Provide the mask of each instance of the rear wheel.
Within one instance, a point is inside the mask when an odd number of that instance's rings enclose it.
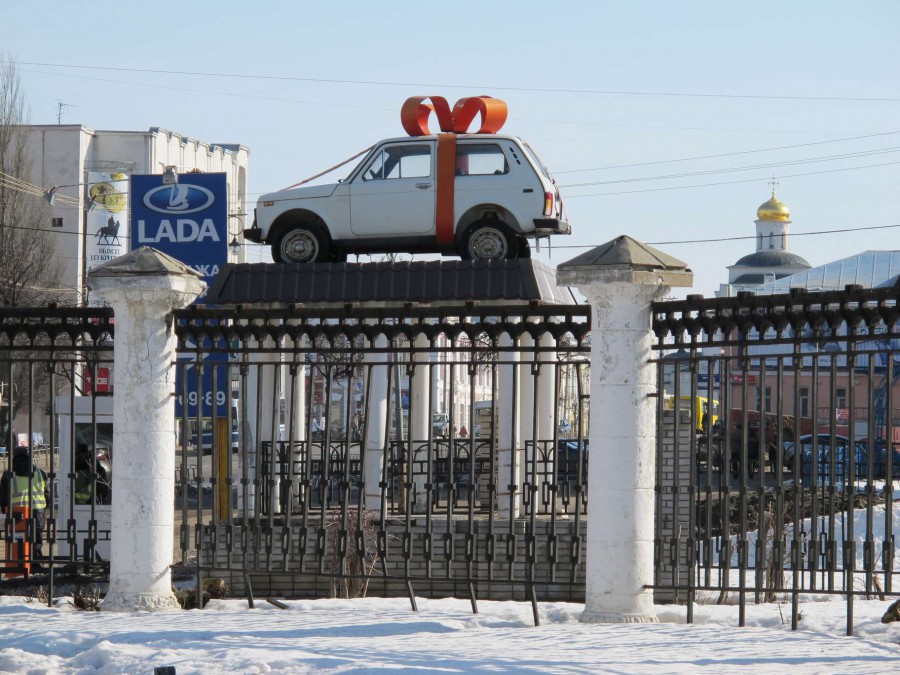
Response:
[[[282,231],[272,245],[272,257],[276,262],[291,263],[303,263],[324,262],[330,260],[330,242],[318,229],[307,226],[297,226]]]
[[[496,220],[482,220],[472,225],[463,239],[460,254],[463,259],[474,260],[496,260],[516,258],[519,252],[519,244],[514,234],[502,223]]]

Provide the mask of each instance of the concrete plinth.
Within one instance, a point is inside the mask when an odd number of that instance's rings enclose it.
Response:
[[[558,267],[557,282],[579,288],[592,307],[590,443],[585,610],[580,621],[588,623],[656,623],[652,591],[646,587],[653,584],[654,493],[656,420],[654,413],[656,388],[655,367],[652,363],[651,301],[662,299],[672,285],[691,285],[693,276],[683,263],[627,237],[621,237]]]
[[[170,569],[173,557],[175,446],[174,370],[170,367],[175,358],[176,338],[168,317],[172,310],[186,306],[200,295],[205,287],[198,274],[181,263],[153,249],[144,247],[96,268],[88,276],[89,287],[113,306],[115,315],[114,375],[115,383],[113,446],[113,472],[110,588],[100,606],[102,610],[122,611],[167,609],[179,606],[172,591]]]

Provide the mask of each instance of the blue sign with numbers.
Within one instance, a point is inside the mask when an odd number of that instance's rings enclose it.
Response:
[[[162,175],[132,175],[130,184],[131,224],[131,242],[133,248],[150,246],[184,263],[200,273],[208,287],[228,258],[228,199],[226,173],[187,173],[179,175],[176,184],[164,184]],[[215,407],[215,415],[227,416],[230,387],[227,353],[213,353],[201,357],[203,376],[198,378],[198,364],[191,354],[181,354],[176,376],[176,416],[211,417]],[[186,380],[182,384],[182,372]]]

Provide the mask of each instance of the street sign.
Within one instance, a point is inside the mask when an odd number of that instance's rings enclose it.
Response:
[[[216,415],[223,418],[227,417],[230,394],[230,379],[228,353],[211,353],[202,357],[198,363],[192,354],[181,354],[178,358],[179,367],[176,372],[176,417],[186,416],[195,419],[198,415],[198,402],[200,406],[200,417],[212,417],[214,406]],[[198,367],[202,364],[203,376],[198,378]],[[185,377],[182,381],[182,371]]]

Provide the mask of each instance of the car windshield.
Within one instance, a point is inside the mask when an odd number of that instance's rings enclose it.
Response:
[[[362,165],[369,161],[372,155],[372,151],[374,150],[374,146],[372,146],[363,151],[362,157],[359,162],[354,163],[350,172],[343,178],[338,181],[342,183],[347,182],[357,171]],[[348,162],[353,160],[351,158]],[[339,166],[343,166],[343,162],[342,164]]]

